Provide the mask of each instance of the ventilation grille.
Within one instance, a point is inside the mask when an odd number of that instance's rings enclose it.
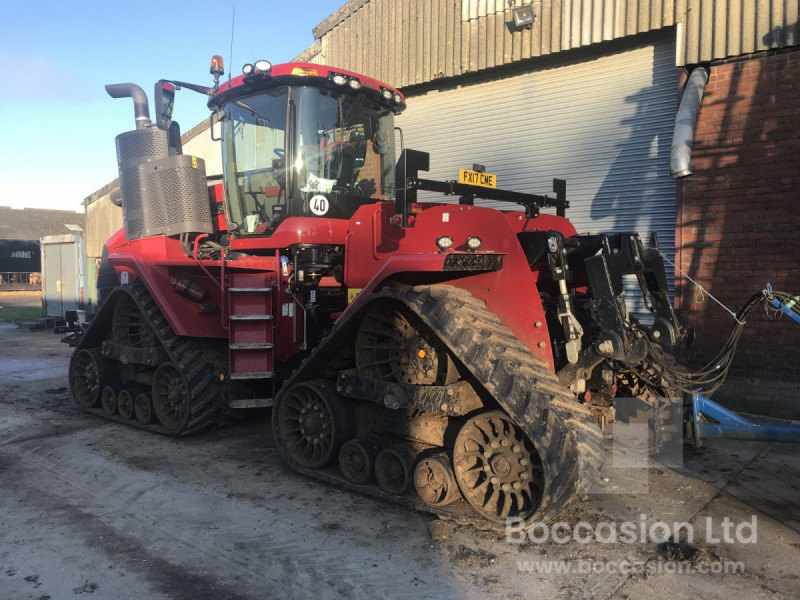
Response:
[[[121,177],[120,186],[124,201],[124,210],[129,211],[141,211],[141,196],[139,172],[138,167],[125,169],[120,173]]]
[[[124,220],[125,232],[125,238],[128,240],[137,239],[142,237],[143,225],[143,218],[134,219],[136,218],[128,218]]]
[[[124,132],[116,137],[116,145],[126,239],[136,239],[146,235],[147,226],[143,208],[145,191],[143,187],[144,182],[140,173],[143,167],[152,163],[169,157],[168,137],[165,131],[155,128],[149,128]]]
[[[116,137],[116,144],[118,163],[121,167],[125,161],[140,159],[159,159],[169,155],[169,149],[166,132],[156,128],[135,130],[123,133]]]
[[[120,187],[123,200],[122,202],[123,216],[125,227],[126,239],[135,239],[141,237],[143,224],[142,205],[142,194],[138,167],[120,169]]]
[[[192,232],[205,233],[213,232],[204,165],[203,161],[189,156],[175,156],[141,166],[144,179],[142,210],[144,217],[144,236],[165,235],[173,235]]]

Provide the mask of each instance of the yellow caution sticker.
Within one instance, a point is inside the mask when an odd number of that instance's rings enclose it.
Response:
[[[497,182],[496,175],[488,173],[465,169],[459,169],[459,182],[465,184],[473,185],[490,188],[497,188]]]
[[[348,293],[347,300],[348,304],[354,301],[355,299],[362,290],[364,288],[348,288]]]
[[[192,168],[196,169],[197,167],[197,158],[196,156],[192,156]]]

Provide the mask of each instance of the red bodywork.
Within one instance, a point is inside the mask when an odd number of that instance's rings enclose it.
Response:
[[[350,220],[315,217],[287,217],[272,234],[231,235],[218,260],[198,260],[189,247],[185,249],[177,238],[162,236],[126,241],[122,229],[108,240],[109,260],[122,284],[139,280],[148,288],[176,335],[228,339],[234,345],[264,344],[268,352],[231,352],[231,372],[272,372],[273,360],[285,362],[303,350],[304,329],[302,315],[303,291],[292,298],[291,247],[302,244],[344,248],[343,282],[327,275],[318,280],[319,288],[346,289],[356,302],[383,285],[445,283],[464,288],[485,304],[534,354],[554,369],[549,334],[538,288],[541,271],[531,269],[515,234],[525,230],[558,230],[568,237],[576,233],[569,220],[549,214],[528,220],[522,212],[504,212],[483,207],[454,204],[417,204],[408,228],[400,228],[389,223],[396,210],[393,201],[362,205]],[[364,89],[376,94],[390,89],[396,113],[404,108],[405,99],[395,88],[356,73],[309,63],[276,64],[269,72],[242,75],[222,84],[208,104],[212,108],[240,95],[277,85],[333,85],[328,77],[337,73],[359,81]],[[447,255],[439,250],[435,240],[444,234],[456,240],[449,252],[466,252],[465,239],[477,235],[483,242],[477,253],[492,253],[504,256],[501,270],[464,272],[442,271]],[[209,186],[212,220],[217,233],[226,234],[223,184]],[[229,288],[249,290],[238,294]],[[401,102],[395,102],[394,93],[400,94]],[[253,289],[267,291],[254,296]],[[237,317],[268,317],[251,320]]]
[[[261,308],[275,317],[272,323],[277,360],[285,361],[301,350],[302,323],[282,309],[294,301],[286,294],[289,277],[282,272],[279,255],[288,256],[287,248],[295,244],[322,244],[343,245],[345,249],[344,287],[362,292],[358,298],[388,282],[404,284],[446,283],[468,290],[473,296],[486,302],[488,308],[527,345],[532,353],[553,368],[549,334],[537,287],[541,271],[531,269],[515,235],[522,230],[558,230],[568,237],[576,233],[568,219],[545,214],[528,221],[522,212],[503,212],[483,207],[452,204],[421,204],[422,211],[414,217],[409,228],[398,228],[388,221],[395,212],[392,201],[362,206],[350,220],[297,217],[287,218],[271,236],[252,235],[230,240],[230,250],[242,253],[257,253],[225,260],[224,268],[220,261],[203,260],[202,265],[185,253],[177,239],[162,236],[125,241],[122,230],[108,240],[109,260],[121,276],[126,271],[129,283],[140,278],[156,300],[172,328],[180,336],[228,338],[228,299],[220,280],[225,277],[227,288],[237,274],[264,275],[266,284],[274,288],[271,305]],[[456,240],[451,252],[464,252],[467,236],[479,236],[482,240],[480,251],[503,254],[503,268],[498,271],[473,273],[441,272],[447,253],[440,252],[435,242],[443,234]],[[175,282],[187,280],[203,289],[203,301],[198,302],[177,293]],[[211,304],[217,309],[204,313],[204,306]],[[322,285],[339,286],[335,281],[323,281]]]
[[[537,287],[540,271],[532,271],[515,235],[522,230],[559,230],[566,236],[576,235],[574,228],[567,219],[551,215],[544,215],[528,221],[522,212],[502,212],[485,207],[450,204],[423,204],[421,213],[414,218],[409,228],[401,229],[388,222],[394,212],[394,204],[390,202],[362,207],[350,221],[345,258],[345,285],[349,288],[362,288],[367,293],[389,280],[409,285],[433,282],[450,284],[467,290],[475,297],[485,301],[488,308],[527,345],[532,353],[553,368],[550,339]],[[465,252],[467,237],[478,236],[483,241],[479,253],[490,252],[504,255],[502,270],[472,274],[441,273],[446,254],[439,251],[435,243],[437,238],[445,235],[454,238],[455,244],[449,252]]]

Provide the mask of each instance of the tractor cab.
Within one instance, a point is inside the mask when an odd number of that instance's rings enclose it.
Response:
[[[404,99],[397,90],[354,73],[315,65],[294,63],[272,66],[264,60],[254,65],[245,65],[245,74],[221,85],[208,104],[221,121],[225,196],[229,232],[237,236],[270,235],[286,217],[349,219],[361,205],[394,197],[395,161],[394,115],[405,109]]]

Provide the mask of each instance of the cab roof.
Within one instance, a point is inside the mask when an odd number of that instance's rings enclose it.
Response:
[[[224,102],[263,90],[282,85],[310,85],[354,92],[372,92],[384,104],[388,105],[398,114],[405,109],[405,97],[398,89],[377,80],[348,70],[311,63],[294,62],[274,65],[267,71],[254,70],[248,74],[243,74],[221,84],[217,92],[208,102],[210,108],[220,108]],[[343,85],[337,85],[333,79],[335,75],[345,76],[348,83]],[[357,80],[361,86],[356,90],[349,86],[350,80]],[[388,90],[393,98],[388,101],[383,95],[383,90]],[[396,96],[400,98],[399,102],[395,101]]]

